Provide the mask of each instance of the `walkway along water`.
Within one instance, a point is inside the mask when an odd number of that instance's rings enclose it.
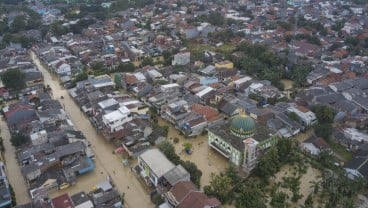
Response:
[[[85,115],[81,112],[79,107],[72,99],[64,88],[60,84],[56,76],[50,73],[41,63],[35,53],[31,50],[30,55],[34,63],[42,73],[44,78],[44,84],[50,86],[52,90],[52,94],[55,99],[59,100],[64,107],[66,112],[68,113],[77,129],[83,132],[95,152],[95,157],[96,169],[92,175],[100,175],[100,177],[106,179],[109,175],[115,184],[120,193],[125,193],[125,203],[130,208],[144,208],[155,207],[151,202],[148,194],[144,188],[139,182],[136,177],[131,171],[129,167],[125,167],[122,165],[121,158],[114,154],[112,154],[113,146],[98,134]],[[88,191],[91,187],[79,187],[83,189],[81,191]],[[71,193],[69,192],[72,187],[65,190],[65,192]],[[78,186],[79,180],[78,178],[76,186]],[[62,95],[64,99],[60,99]],[[82,181],[84,176],[81,176]]]

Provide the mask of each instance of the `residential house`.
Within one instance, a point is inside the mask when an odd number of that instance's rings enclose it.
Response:
[[[31,134],[30,137],[32,145],[35,146],[43,144],[49,141],[48,140],[48,139],[46,130],[42,130]]]
[[[311,137],[301,143],[301,148],[312,155],[318,155],[323,151],[327,151],[329,150],[329,146],[323,138],[314,136],[311,136]]]
[[[175,168],[175,165],[165,157],[165,155],[157,149],[150,149],[141,154],[138,158],[139,174],[145,179],[148,184],[150,184],[155,187],[158,185],[160,179],[167,173],[171,170]]]
[[[42,73],[40,71],[36,70],[32,69],[34,70],[26,70],[25,72],[25,76],[26,86],[28,87],[32,87],[38,85],[43,85],[43,80]]]
[[[181,66],[186,65],[190,63],[190,54],[191,56],[190,52],[180,52],[176,54],[175,54],[172,61],[172,65],[177,65]]]
[[[12,202],[10,189],[9,188],[9,183],[7,179],[7,177],[5,173],[5,167],[3,162],[0,162],[0,197],[1,195],[0,202],[0,208],[6,208],[11,207]]]
[[[71,66],[68,64],[61,61],[57,63],[54,67],[55,72],[59,75],[71,75]]]
[[[164,197],[166,201],[168,206],[172,208],[176,207],[179,208],[185,208],[189,207],[194,208],[203,208],[205,207],[218,208],[221,206],[221,202],[218,199],[209,197],[202,192],[203,191],[198,190],[192,182],[188,181],[181,181],[174,185],[168,192],[164,194]]]
[[[208,127],[209,126],[214,125],[219,122],[221,122],[223,121],[223,117],[219,114],[217,110],[208,106],[207,106],[200,104],[195,104],[191,106],[191,111],[195,112],[199,114],[203,115],[207,122]]]
[[[94,206],[92,201],[85,192],[80,192],[71,196],[71,198],[75,207],[76,208],[93,208],[96,206]]]
[[[315,114],[310,110],[302,106],[295,106],[297,107],[292,106],[286,109],[290,113],[295,113],[299,119],[299,121],[304,127],[308,127],[311,126],[317,122],[317,119]]]
[[[179,100],[163,106],[160,111],[161,113],[162,118],[166,119],[169,122],[175,125],[178,125],[178,122],[186,117],[189,113],[189,108],[188,103],[184,100]]]
[[[214,83],[218,83],[219,81],[217,77],[202,77],[204,76],[200,77],[200,84],[203,85],[210,85]]]
[[[353,159],[348,162],[344,165],[344,169],[348,177],[352,179],[361,178],[368,179],[368,157],[354,157]]]
[[[75,208],[75,207],[72,200],[71,199],[68,193],[61,195],[52,199],[51,198],[51,203],[53,208]]]
[[[229,61],[230,60],[226,60],[224,61],[220,61],[222,62],[215,63],[215,67],[218,69],[233,69],[234,67],[234,66],[233,62]]]
[[[299,123],[289,118],[286,114],[278,112],[275,112],[275,116],[267,121],[267,126],[277,132],[277,135],[281,137],[287,138],[297,135],[303,128]]]
[[[7,121],[8,126],[11,131],[18,129],[18,130],[23,128],[29,123],[38,119],[36,113],[36,112],[33,106],[22,102],[18,102],[16,103],[11,105],[3,109],[6,121]]]
[[[102,119],[104,124],[110,132],[114,132],[119,130],[123,128],[123,124],[132,120],[131,112],[130,111],[127,107],[123,106],[122,105],[119,109],[103,115]]]
[[[194,112],[193,112],[186,114],[186,117],[181,120],[178,125],[181,131],[186,135],[190,137],[200,135],[207,126],[207,122],[203,115],[198,114]]]

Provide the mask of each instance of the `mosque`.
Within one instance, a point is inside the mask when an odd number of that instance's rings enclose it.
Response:
[[[225,157],[232,163],[242,168],[247,175],[255,168],[258,157],[264,150],[275,144],[276,140],[272,131],[266,126],[257,123],[250,117],[246,115],[243,110],[239,115],[234,117],[229,121],[212,126],[208,130],[208,140],[209,146]]]

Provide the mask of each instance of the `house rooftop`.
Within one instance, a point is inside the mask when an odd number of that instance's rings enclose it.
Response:
[[[189,178],[190,176],[186,169],[184,169],[181,165],[177,165],[177,166],[165,174],[164,177],[172,186],[186,178]]]
[[[152,170],[157,176],[159,178],[165,175],[168,171],[169,171],[176,167],[175,166],[171,161],[169,161],[163,153],[157,149],[151,149],[146,151],[139,156]]]
[[[69,194],[65,193],[67,194],[64,194],[60,196],[56,197],[51,200],[52,204],[52,207],[55,208],[74,208],[74,205],[69,195]]]

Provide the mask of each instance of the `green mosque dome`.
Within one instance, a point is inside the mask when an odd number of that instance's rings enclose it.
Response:
[[[240,115],[235,117],[234,117],[231,122],[230,130],[233,135],[244,138],[252,137],[254,135],[255,131],[255,124],[254,120],[250,117],[245,115]]]

